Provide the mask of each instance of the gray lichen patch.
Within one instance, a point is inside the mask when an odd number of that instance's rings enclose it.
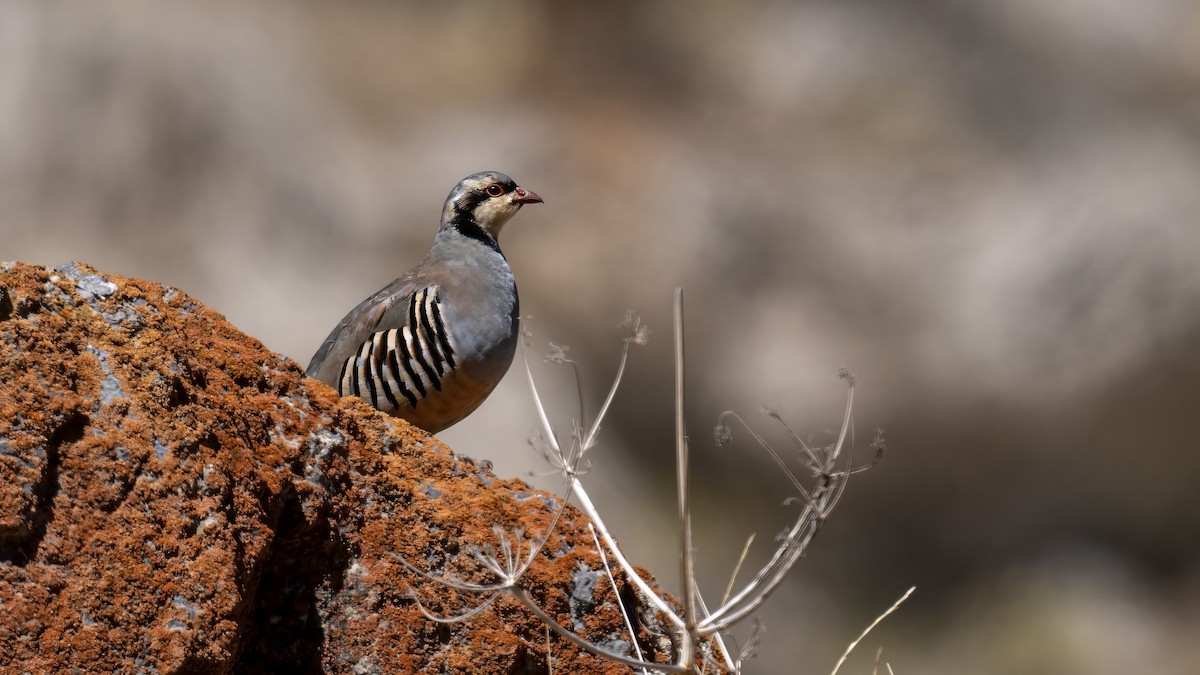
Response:
[[[0,437],[0,457],[8,456],[14,458],[17,464],[23,469],[31,469],[36,468],[37,463],[33,459],[41,459],[44,455],[44,451],[39,448],[37,453],[34,453],[32,458],[14,450],[6,438]]]
[[[571,615],[575,630],[580,631],[585,630],[587,626],[584,620],[590,613],[595,604],[594,598],[597,581],[602,572],[590,570],[580,562],[580,567],[574,572],[568,601]]]
[[[140,328],[143,322],[140,309],[152,314],[158,310],[141,298],[136,298],[130,301],[121,303],[115,310],[101,312],[102,316],[109,325],[118,328],[123,327],[133,329]]]
[[[97,274],[86,274],[79,269],[75,262],[56,267],[55,270],[77,283],[77,292],[89,302],[107,297],[117,290],[117,285]]]
[[[100,406],[106,405],[118,398],[125,398],[126,396],[118,379],[114,374],[107,361],[110,352],[97,348],[89,343],[86,349],[96,357],[104,374],[100,387]]]
[[[434,487],[432,482],[426,481],[422,485],[418,490],[418,492],[430,499],[438,499],[444,492]]]

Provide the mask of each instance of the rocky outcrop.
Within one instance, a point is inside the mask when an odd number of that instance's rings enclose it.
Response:
[[[444,614],[456,614],[477,602],[407,573],[396,555],[431,570],[485,580],[465,551],[495,542],[494,526],[543,533],[558,498],[497,477],[402,421],[391,420],[305,376],[297,364],[272,352],[184,293],[155,283],[106,275],[78,263],[50,269],[6,262],[0,269],[0,668],[6,672],[168,672],[491,673],[544,672],[549,652],[556,672],[627,672],[548,635],[538,620],[506,597],[465,624],[439,625],[422,616],[410,591]],[[581,515],[569,509],[526,579],[543,607],[566,624],[611,647],[628,638],[608,581],[597,581],[600,564]],[[656,643],[644,631],[643,648],[653,655]]]

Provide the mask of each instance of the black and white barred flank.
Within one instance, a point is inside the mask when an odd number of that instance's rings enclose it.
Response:
[[[337,388],[340,395],[361,397],[379,410],[398,409],[406,403],[414,407],[433,390],[442,391],[442,378],[456,369],[454,341],[444,325],[435,286],[415,291],[409,298],[407,321],[403,327],[373,333],[342,366]]]

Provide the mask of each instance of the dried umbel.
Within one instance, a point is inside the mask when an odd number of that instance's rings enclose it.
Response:
[[[582,377],[566,346],[552,344],[546,362],[572,366],[579,395],[580,415],[572,421],[570,434],[564,439],[555,432],[526,358],[524,366],[542,429],[529,441],[563,479],[567,487],[549,529],[530,539],[519,529],[511,532],[495,527],[495,545],[467,551],[479,566],[496,580],[492,583],[472,583],[428,573],[403,560],[403,564],[426,581],[485,598],[482,603],[452,617],[435,616],[423,607],[428,617],[438,621],[461,621],[476,615],[502,594],[509,594],[545,623],[547,628],[600,657],[645,672],[740,672],[744,661],[753,654],[761,639],[762,625],[754,615],[806,553],[814,538],[842,497],[851,476],[875,466],[885,450],[881,431],[877,431],[871,444],[872,458],[856,466],[853,451],[852,416],[855,379],[845,368],[838,374],[848,384],[845,411],[837,439],[823,446],[800,438],[774,409],[763,411],[788,438],[791,447],[780,451],[739,414],[731,410],[721,414],[713,436],[718,446],[734,441],[733,425],[743,428],[778,465],[792,485],[793,493],[784,503],[800,507],[792,523],[776,537],[775,552],[747,583],[734,593],[737,568],[719,604],[709,609],[696,583],[691,520],[688,438],[683,414],[685,393],[682,291],[677,291],[675,306],[675,381],[677,486],[680,522],[683,610],[679,611],[667,598],[656,593],[625,558],[580,479],[589,470],[588,453],[598,444],[598,433],[618,389],[631,345],[646,345],[651,331],[630,311],[619,325],[627,331],[612,387],[590,424],[583,408]],[[524,587],[524,577],[540,553],[567,504],[572,497],[593,522],[597,548],[608,572],[608,555],[612,555],[621,576],[636,588],[644,604],[655,612],[671,645],[672,663],[647,662],[639,648],[629,612],[622,606],[631,635],[632,654],[615,653],[609,646],[592,643],[555,620],[536,604]],[[747,642],[735,651],[730,629],[749,618],[756,624]]]

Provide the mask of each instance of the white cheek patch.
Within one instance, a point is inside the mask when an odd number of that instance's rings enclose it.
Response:
[[[488,199],[477,206],[473,212],[474,220],[486,229],[495,234],[516,212],[519,205],[513,204],[509,200],[499,199]]]

